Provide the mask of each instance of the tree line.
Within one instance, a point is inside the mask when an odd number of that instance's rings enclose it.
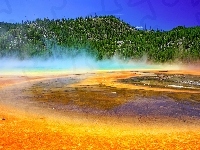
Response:
[[[13,56],[24,59],[35,57],[49,58],[54,54],[56,49],[60,56],[68,54],[76,55],[84,51],[96,58],[97,60],[108,59],[116,55],[122,59],[128,60],[131,59],[138,60],[145,55],[148,61],[155,62],[169,62],[180,61],[185,63],[192,62],[198,62],[200,59],[200,28],[199,26],[187,28],[182,26],[179,26],[169,31],[164,31],[149,29],[140,30],[113,16],[96,16],[79,17],[75,19],[65,19],[67,18],[52,20],[47,18],[41,19],[37,19],[34,21],[23,21],[20,23],[10,23],[0,22],[0,57],[8,57]]]

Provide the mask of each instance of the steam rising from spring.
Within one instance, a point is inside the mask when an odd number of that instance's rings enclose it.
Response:
[[[59,49],[59,47],[57,47],[53,49],[55,50],[51,50],[51,56],[44,59],[45,58],[38,57],[28,58],[21,60],[19,58],[15,57],[8,57],[0,58],[0,74],[4,74],[6,72],[16,72],[20,73],[21,72],[23,74],[29,72],[50,72],[59,71],[75,73],[94,72],[98,70],[128,70],[149,69],[165,69],[166,67],[158,65],[151,65],[146,63],[146,59],[144,58],[140,61],[126,60],[126,61],[121,59],[116,56],[110,59],[103,60],[101,61],[97,61],[94,57],[90,55],[84,50],[78,52],[74,54],[73,51],[69,52],[68,50],[64,52]]]

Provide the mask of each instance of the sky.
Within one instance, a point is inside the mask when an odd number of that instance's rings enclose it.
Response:
[[[148,28],[167,30],[170,30],[178,26],[184,26],[189,27],[196,26],[200,26],[200,0],[1,0],[0,5],[0,22],[9,22],[13,23],[17,22],[21,23],[23,19],[24,20],[34,20],[38,18],[47,18],[51,19],[68,18],[84,17],[90,15],[114,15],[119,18],[135,27],[141,28],[145,26]]]

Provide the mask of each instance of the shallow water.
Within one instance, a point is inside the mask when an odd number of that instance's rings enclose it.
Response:
[[[200,77],[199,75],[181,74],[167,74],[167,72],[163,73],[162,72],[158,73],[150,73],[146,72],[142,74],[141,75],[141,76],[132,77],[130,78],[118,80],[119,82],[131,84],[138,85],[149,86],[153,87],[166,88],[166,87],[171,88],[178,88],[194,90],[200,91]]]
[[[196,85],[194,86],[197,93],[177,92],[164,92],[158,91],[137,89],[119,88],[103,85],[105,84],[85,85],[79,85],[73,86],[73,84],[78,83],[83,80],[91,76],[96,75],[93,73],[86,74],[76,74],[64,77],[33,82],[20,85],[11,86],[0,90],[0,95],[1,99],[0,102],[4,103],[5,102],[28,110],[32,107],[36,107],[46,109],[51,109],[62,112],[74,112],[83,114],[84,113],[95,115],[111,116],[130,117],[135,117],[139,118],[144,117],[150,117],[159,118],[166,117],[177,118],[181,120],[185,121],[185,118],[200,119],[200,104],[199,87]],[[164,88],[167,82],[161,82],[160,87]],[[193,78],[195,81],[200,77],[196,76],[194,77],[189,76],[189,79]],[[170,82],[174,82],[176,78],[170,78]],[[137,81],[138,85],[140,83],[135,77],[134,82]],[[130,83],[131,85],[133,81],[131,77]],[[137,78],[142,81],[141,76]],[[126,79],[125,82],[129,82],[129,79]],[[141,72],[136,73],[146,74]],[[156,83],[160,78],[157,78]],[[165,87],[170,89],[172,87]],[[122,83],[122,80],[118,81]],[[156,82],[151,82],[154,84]],[[186,78],[187,81],[187,75]]]
[[[199,118],[200,120],[200,102],[182,101],[176,101],[173,99],[166,97],[158,97],[154,98],[139,98],[135,101],[126,103],[120,106],[113,109],[114,112],[119,115],[126,115],[130,116],[132,115],[147,116],[154,116],[152,117],[160,116],[158,117],[165,116],[179,118],[184,117]]]

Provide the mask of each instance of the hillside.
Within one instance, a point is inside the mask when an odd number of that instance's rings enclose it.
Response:
[[[187,28],[180,26],[169,31],[149,30],[139,30],[113,16],[93,16],[84,18],[80,17],[75,19],[64,19],[50,20],[47,18],[41,19],[37,19],[34,21],[22,21],[22,23],[15,23],[15,24],[0,22],[0,57],[7,57],[14,56],[24,60],[33,57],[40,57],[47,58],[56,54],[56,57],[62,57],[67,54],[75,55],[85,51],[94,57],[98,60],[104,59],[108,59],[113,56],[116,55],[123,59],[132,59],[136,60],[141,58],[143,55],[147,56],[148,61],[155,62],[167,62],[180,61],[185,63],[192,62],[196,62],[200,60],[200,27],[195,27]]]

